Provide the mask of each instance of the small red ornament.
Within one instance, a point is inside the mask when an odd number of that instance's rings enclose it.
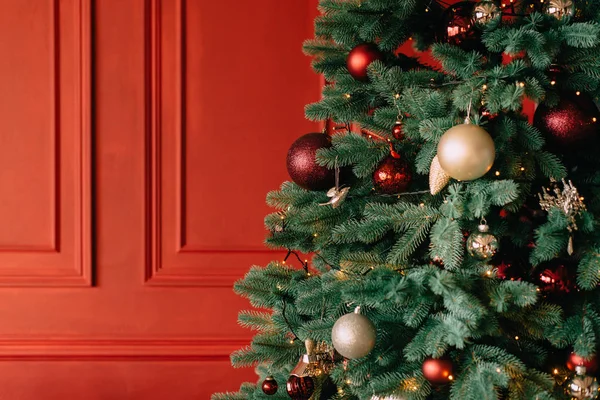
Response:
[[[407,188],[411,181],[412,176],[407,162],[399,154],[395,153],[385,158],[379,165],[373,174],[374,186],[377,192],[385,194],[395,194],[404,192]]]
[[[568,360],[566,365],[570,370],[574,371],[577,366],[585,366],[587,373],[592,374],[597,370],[598,365],[596,355],[591,356],[591,358],[585,359],[583,357],[579,356],[574,353],[571,353]]]
[[[453,364],[450,360],[446,359],[439,359],[429,358],[424,361],[422,368],[423,374],[428,381],[435,384],[440,384],[447,383],[453,380]]]
[[[405,136],[404,136],[402,123],[401,121],[397,121],[394,125],[392,129],[392,133],[394,138],[398,140],[403,140]]]
[[[576,266],[571,266],[565,265],[565,263],[559,260],[554,260],[542,266],[542,270],[539,276],[540,284],[540,289],[545,292],[558,293],[568,293],[576,289],[576,275],[575,277]]]
[[[287,169],[290,176],[293,181],[300,186],[308,190],[323,190],[331,188],[335,185],[335,171],[319,165],[316,161],[316,154],[319,149],[332,147],[331,139],[328,135],[320,133],[310,133],[300,137],[293,143],[288,152],[287,157]]]
[[[263,382],[262,385],[262,390],[265,394],[269,395],[273,395],[277,392],[278,388],[278,384],[275,379],[271,376],[267,376]]]
[[[533,124],[537,128],[544,134],[549,144],[558,150],[562,153],[571,149],[584,146],[589,146],[591,141],[598,136],[600,113],[596,105],[590,96],[584,93],[580,93],[580,95],[562,93],[559,102],[555,107],[549,107],[545,103],[541,103],[535,111]]]
[[[383,54],[374,43],[364,43],[353,48],[348,55],[346,64],[350,75],[357,80],[364,81],[368,80],[367,67],[374,61],[383,59]]]
[[[300,377],[295,375],[291,375],[288,380],[286,386],[287,392],[290,397],[295,400],[307,400],[311,397],[314,392],[315,386],[313,378],[309,376],[304,376]]]

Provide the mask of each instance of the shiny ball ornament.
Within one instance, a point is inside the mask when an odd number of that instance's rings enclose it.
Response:
[[[335,185],[335,171],[319,165],[316,161],[316,154],[319,149],[332,147],[330,136],[320,133],[310,133],[300,137],[293,143],[288,152],[287,157],[287,169],[291,178],[296,184],[305,189],[314,191],[328,189]]]
[[[591,356],[586,359],[574,353],[571,353],[568,359],[566,364],[568,369],[574,372],[579,365],[585,367],[587,372],[591,374],[595,373],[598,367],[598,363],[597,360],[596,355]]]
[[[304,376],[300,377],[292,374],[289,378],[286,384],[286,388],[287,392],[291,399],[296,400],[307,400],[311,397],[315,390],[315,384],[314,379],[310,376]]]
[[[555,259],[540,265],[539,282],[539,287],[542,292],[553,294],[562,295],[576,290],[576,277],[577,265],[570,265],[574,263],[568,263],[560,259]]]
[[[497,26],[500,21],[502,16],[502,11],[495,1],[484,0],[476,4],[473,11],[473,20],[476,26],[480,28],[488,27],[491,28]]]
[[[376,336],[376,330],[374,324],[365,316],[359,313],[358,306],[354,313],[347,314],[339,318],[335,323],[332,330],[332,340],[335,350],[344,357],[351,359],[355,359],[363,357],[369,354],[375,346]]]
[[[571,399],[583,400],[586,399],[597,399],[600,394],[600,386],[595,378],[586,374],[587,372],[584,366],[578,366],[576,369],[576,375],[571,380],[567,382],[567,392],[571,397]]]
[[[474,232],[468,237],[466,246],[470,256],[479,260],[489,260],[499,251],[499,241],[493,234],[489,233],[489,226],[485,224],[481,224],[478,228],[478,232]]]
[[[541,131],[547,140],[548,144],[558,149],[562,152],[587,145],[598,136],[598,121],[600,118],[600,113],[597,106],[589,95],[582,93],[578,96],[573,93],[562,93],[558,104],[551,107],[542,102],[537,108],[534,115],[533,125]]]
[[[460,47],[465,50],[480,50],[484,49],[480,39],[481,34],[475,27],[475,23],[473,19],[474,10],[476,3],[469,1],[462,1],[449,6],[442,15],[442,20],[439,25],[442,29],[438,35],[440,42],[445,42]]]
[[[451,177],[458,180],[466,181],[478,179],[487,173],[491,168],[494,162],[495,156],[495,148],[494,143],[490,135],[482,128],[477,125],[464,123],[453,127],[444,133],[438,145],[437,154],[440,165],[445,172]]]
[[[404,135],[403,130],[403,126],[401,121],[397,121],[394,125],[392,129],[392,134],[395,139],[399,140],[403,140],[405,136]]]
[[[357,46],[352,49],[349,54],[346,61],[347,68],[351,76],[357,80],[362,81],[368,81],[368,66],[374,61],[383,59],[383,54],[374,43],[365,43]]]
[[[545,14],[555,17],[556,19],[561,20],[572,17],[575,13],[575,2],[572,0],[549,0],[545,5],[543,10]]]
[[[278,384],[275,379],[271,376],[267,376],[263,382],[261,387],[263,392],[267,395],[273,395],[277,392],[278,388]]]
[[[410,184],[412,177],[408,163],[400,156],[396,152],[395,154],[398,158],[391,155],[385,158],[379,165],[373,174],[374,187],[378,193],[389,194],[395,194],[404,192]]]
[[[423,362],[422,369],[423,374],[428,381],[434,384],[442,384],[447,383],[453,380],[453,365],[451,361],[447,359],[440,359],[428,358]]]

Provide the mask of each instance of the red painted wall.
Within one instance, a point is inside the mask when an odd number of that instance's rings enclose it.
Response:
[[[263,248],[264,195],[286,179],[285,158],[290,142],[317,127],[303,119],[303,105],[319,98],[319,78],[310,71],[310,60],[301,53],[301,41],[311,36],[317,0],[295,2],[220,0],[42,0],[28,1],[0,0],[0,322],[0,385],[3,399],[207,399],[214,391],[235,390],[243,380],[256,380],[252,370],[232,370],[228,353],[247,344],[252,333],[236,326],[237,312],[248,304],[232,293],[231,286],[253,264],[262,264],[281,255]]]

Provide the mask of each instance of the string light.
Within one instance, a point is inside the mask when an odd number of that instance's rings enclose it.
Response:
[[[582,93],[579,91],[577,91],[576,94],[578,96]]]
[[[554,369],[553,372],[556,376],[559,372],[559,370],[558,369]]]
[[[496,171],[495,174],[496,176],[500,176],[500,171]]]
[[[553,80],[549,83],[553,86],[557,83],[555,82],[557,81]]]
[[[343,95],[346,99],[350,99],[351,97],[352,96],[348,93],[347,93]]]
[[[517,340],[519,340],[519,336],[515,336],[515,340],[519,341]]]

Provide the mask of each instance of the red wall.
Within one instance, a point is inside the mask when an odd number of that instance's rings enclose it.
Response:
[[[263,248],[264,195],[286,179],[285,156],[290,143],[300,135],[317,128],[303,119],[303,105],[319,98],[319,78],[309,70],[310,60],[301,53],[301,41],[311,36],[317,1],[173,0],[0,0],[0,322],[0,386],[3,399],[207,399],[213,391],[235,390],[243,380],[256,380],[252,370],[232,370],[228,353],[247,344],[252,334],[236,325],[237,312],[248,305],[232,293],[231,286],[252,264],[262,264],[281,255]]]

